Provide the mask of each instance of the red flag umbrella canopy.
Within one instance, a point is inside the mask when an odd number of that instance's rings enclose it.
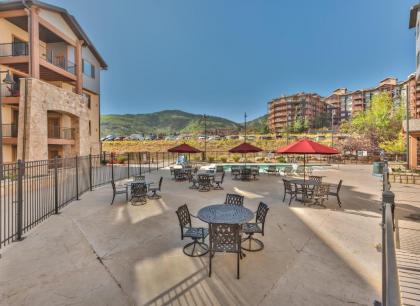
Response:
[[[333,148],[312,141],[307,139],[302,139],[287,146],[278,149],[275,153],[284,154],[300,154],[304,155],[304,180],[306,180],[306,154],[317,154],[326,155],[339,154],[339,151]]]
[[[179,145],[169,149],[168,148],[168,152],[177,153],[201,153],[202,151],[195,148],[185,143],[180,145]]]
[[[335,149],[318,143],[307,139],[303,139],[293,143],[289,145],[278,149],[275,153],[284,154],[319,154],[324,155],[339,154],[339,151]]]
[[[245,142],[229,150],[230,153],[254,153],[261,152],[262,150],[262,149]]]

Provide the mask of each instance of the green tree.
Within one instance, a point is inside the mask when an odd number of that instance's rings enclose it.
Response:
[[[402,128],[402,121],[404,114],[403,106],[393,107],[393,102],[389,94],[384,92],[376,95],[372,98],[370,109],[366,110],[355,117],[350,124],[349,131],[355,133],[368,140],[373,150],[380,148],[380,144],[385,142],[394,141],[398,138]]]
[[[308,119],[306,117],[305,120],[303,122],[303,131],[307,131],[310,127],[310,123]]]
[[[297,118],[294,123],[293,126],[293,131],[297,133],[299,133],[303,131],[304,129],[304,123],[302,119],[301,118]]]

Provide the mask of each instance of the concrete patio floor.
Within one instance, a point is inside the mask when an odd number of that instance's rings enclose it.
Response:
[[[309,207],[293,201],[290,207],[282,202],[283,186],[280,177],[261,175],[258,181],[245,182],[233,181],[227,173],[223,190],[204,193],[189,189],[187,182],[178,183],[170,179],[168,170],[152,173],[151,177],[164,176],[162,200],[149,200],[145,206],[127,205],[123,196],[117,197],[113,207],[109,205],[112,193],[109,185],[83,195],[81,200],[71,203],[58,215],[51,217],[28,233],[23,241],[14,243],[3,250],[0,262],[0,305],[303,305],[371,305],[375,299],[379,299],[381,283],[381,253],[377,250],[381,241],[379,201],[381,189],[380,179],[371,175],[371,166],[346,165],[317,172],[325,176],[324,182],[337,183],[340,177],[344,181],[342,193],[343,208],[339,208],[334,198],[325,203],[327,208]],[[266,234],[262,239],[266,247],[261,252],[249,253],[241,262],[241,280],[236,280],[236,257],[232,254],[219,254],[215,257],[212,277],[208,278],[208,256],[192,258],[183,255],[182,246],[188,241],[181,241],[175,209],[186,202],[194,215],[205,205],[223,202],[227,191],[245,195],[245,206],[255,211],[260,200],[270,205],[266,226]]]

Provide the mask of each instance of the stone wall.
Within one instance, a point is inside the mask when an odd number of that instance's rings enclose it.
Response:
[[[89,134],[89,110],[85,98],[79,95],[42,81],[29,77],[26,81],[28,86],[27,90],[28,96],[25,100],[25,79],[21,79],[21,91],[19,109],[18,154],[18,159],[23,159],[27,161],[48,159],[48,136],[47,113],[49,111],[59,112],[72,117],[71,123],[73,128],[75,128],[75,143],[70,151],[67,149],[63,151],[74,156],[75,154],[82,155],[87,155],[90,153],[91,141]]]

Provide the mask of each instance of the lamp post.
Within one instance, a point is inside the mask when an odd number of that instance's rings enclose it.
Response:
[[[331,108],[331,147],[333,147],[334,141],[333,136],[334,138],[334,108]]]
[[[206,160],[207,143],[207,117],[209,117],[205,114],[203,115],[204,123],[204,135],[205,133],[204,138],[205,136],[204,143],[204,160]]]
[[[247,122],[247,115],[245,111],[244,118],[244,127],[245,131],[244,135],[245,133],[244,142],[248,141],[247,140],[247,124],[246,126]]]
[[[2,119],[2,91],[1,82],[0,85],[0,162],[1,170],[2,170],[3,166],[3,135],[2,124],[3,126]],[[0,71],[0,79],[2,73],[6,73],[6,75],[3,81],[3,83],[8,84],[13,84],[14,82],[10,74],[9,70],[5,71]],[[0,179],[4,178],[3,177],[3,171],[1,171],[0,172]]]
[[[410,169],[410,140],[409,129],[410,109],[410,83],[407,83],[406,96],[406,155],[407,169]]]

